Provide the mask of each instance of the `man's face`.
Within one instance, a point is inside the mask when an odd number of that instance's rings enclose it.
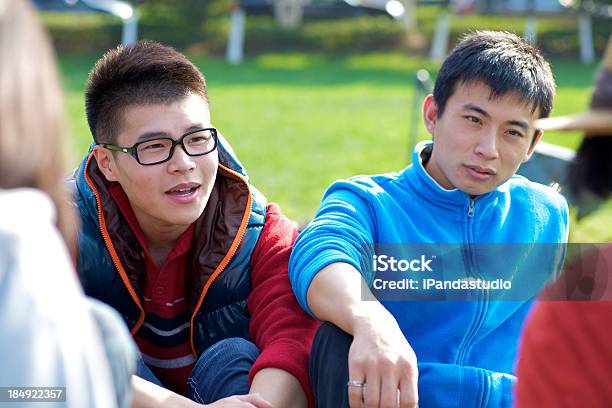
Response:
[[[516,94],[509,94],[490,99],[491,89],[481,82],[466,84],[458,83],[454,93],[447,101],[443,114],[439,116],[437,106],[432,96],[428,96],[424,104],[424,117],[426,126],[434,139],[434,147],[430,159],[426,165],[427,172],[443,187],[447,189],[456,188],[470,195],[477,196],[493,190],[513,176],[521,163],[529,159],[535,146],[532,141],[535,130],[534,124],[539,112],[531,112],[531,108]]]
[[[218,161],[217,149],[206,155],[193,157],[186,154],[181,146],[176,146],[172,157],[167,162],[145,166],[138,163],[135,158],[126,153],[116,152],[114,155],[108,150],[98,146],[94,152],[101,170],[109,181],[118,181],[126,193],[141,228],[146,232],[185,228],[197,220],[204,210],[207,203],[216,178]],[[129,147],[140,141],[156,138],[167,137],[177,140],[185,133],[196,128],[212,128],[208,104],[199,96],[191,95],[173,103],[165,104],[136,105],[128,107],[122,115],[122,126],[116,144],[120,146]]]

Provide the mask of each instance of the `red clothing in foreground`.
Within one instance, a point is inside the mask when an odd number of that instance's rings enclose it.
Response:
[[[539,295],[543,300],[536,304],[528,320],[524,331],[517,365],[516,406],[520,408],[543,407],[572,407],[607,408],[612,407],[612,244],[584,246],[588,251],[565,266],[563,274]]]
[[[547,301],[539,303],[535,308],[527,324],[522,341],[520,356],[517,368],[516,407],[522,408],[571,407],[608,408],[612,406],[612,302]]]

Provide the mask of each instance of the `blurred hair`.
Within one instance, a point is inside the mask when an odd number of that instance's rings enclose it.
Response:
[[[509,93],[517,93],[534,112],[538,109],[538,118],[548,117],[552,109],[552,104],[555,92],[555,84],[549,63],[544,58],[539,51],[523,39],[514,34],[506,32],[478,31],[466,36],[453,50],[445,60],[437,76],[433,93],[434,99],[438,107],[438,115],[442,116],[447,101],[453,94],[458,83],[463,84],[477,82],[482,82],[490,88],[492,98],[503,96]]]
[[[583,191],[588,191],[602,198],[607,198],[612,192],[612,134],[593,137],[585,137],[577,151],[575,159],[576,165],[572,172],[569,175],[569,183],[571,192],[578,195]]]
[[[0,0],[0,188],[9,189],[27,187],[40,189],[49,195],[57,208],[57,225],[71,252],[75,255],[76,218],[65,185],[65,121],[63,109],[63,101],[54,53],[46,33],[37,19],[35,11],[29,0]]]
[[[200,95],[208,104],[208,97],[205,80],[198,68],[182,54],[170,47],[151,41],[141,41],[132,46],[120,46],[106,53],[96,64],[90,73],[85,96],[87,117],[90,130],[96,143],[115,143],[122,126],[122,114],[128,106],[167,103],[174,102],[191,94]]]

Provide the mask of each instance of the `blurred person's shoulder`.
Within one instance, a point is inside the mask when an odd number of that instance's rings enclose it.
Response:
[[[41,311],[51,316],[60,310],[70,311],[69,302],[81,294],[73,267],[66,246],[55,224],[57,214],[53,203],[48,195],[39,190],[27,188],[0,190],[0,241],[2,250],[0,256],[3,260],[1,275],[16,274],[22,285],[21,290],[36,298]]]

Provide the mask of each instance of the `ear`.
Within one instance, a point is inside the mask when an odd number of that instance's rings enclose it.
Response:
[[[434,99],[432,94],[429,94],[425,99],[423,105],[423,115],[425,126],[428,132],[433,136],[434,131],[437,118],[438,114],[436,113],[438,112],[437,105]]]
[[[100,170],[109,182],[118,181],[117,172],[117,167],[113,156],[111,151],[100,146],[95,146],[93,152],[94,157],[96,160]]]
[[[533,142],[530,147],[526,154],[526,155],[522,162],[524,163],[530,159],[534,152],[537,144],[540,140],[543,134],[543,130],[538,130],[538,132],[535,136]]]

